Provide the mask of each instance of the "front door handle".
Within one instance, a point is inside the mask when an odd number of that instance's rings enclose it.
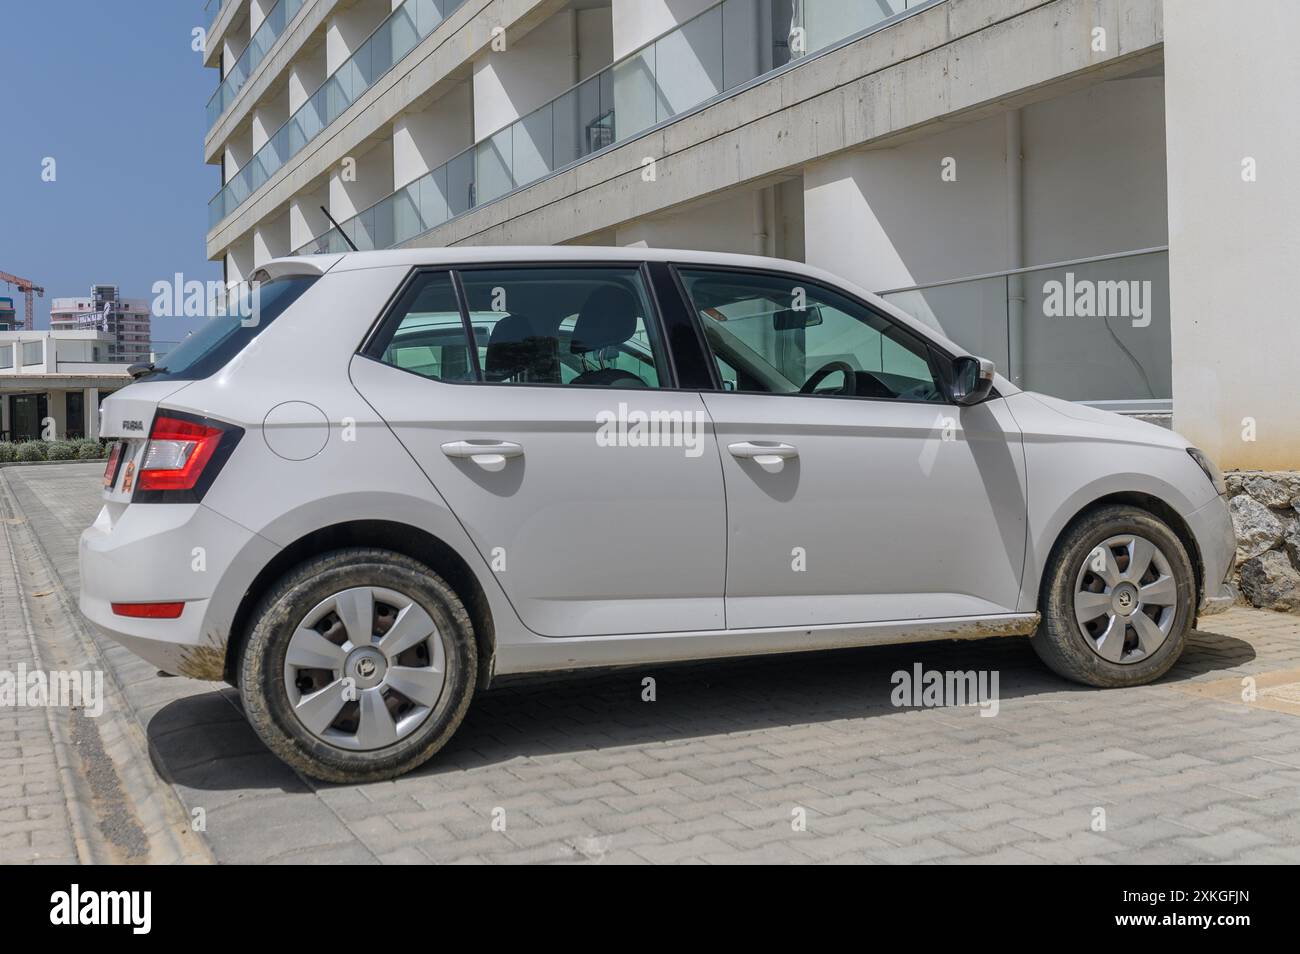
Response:
[[[482,441],[464,440],[441,444],[442,452],[451,459],[468,459],[487,470],[495,471],[504,468],[507,459],[522,456],[524,452],[521,444],[505,441]]]
[[[779,442],[748,441],[729,444],[727,449],[735,458],[752,460],[765,470],[772,471],[781,469],[784,461],[798,457],[798,449],[793,445]]]

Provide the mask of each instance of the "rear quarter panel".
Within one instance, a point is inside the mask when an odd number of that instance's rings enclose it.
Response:
[[[355,520],[391,520],[422,529],[454,548],[472,569],[486,592],[499,634],[514,616],[501,590],[452,512],[388,427],[351,384],[348,369],[355,352],[409,268],[398,266],[327,273],[223,370],[174,394],[163,405],[239,425],[246,432],[202,503],[280,549],[323,527]],[[212,611],[231,617],[252,577],[245,569],[222,581]]]

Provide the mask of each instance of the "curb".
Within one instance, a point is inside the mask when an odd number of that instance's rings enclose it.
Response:
[[[68,635],[86,660],[104,674],[105,714],[94,720],[101,743],[116,775],[123,794],[137,818],[148,845],[148,863],[215,863],[206,839],[190,830],[189,816],[171,783],[153,772],[152,748],[137,711],[128,699],[113,670],[61,582],[44,547],[20,511],[15,493],[5,478],[0,475],[0,509],[7,511],[11,532],[7,535],[8,547],[20,593],[28,635],[37,661],[40,655],[25,586],[15,548],[14,531],[23,528],[41,571],[49,576],[58,607],[70,622]],[[46,714],[50,725],[79,860],[83,863],[114,862],[107,839],[99,834],[101,818],[92,808],[96,801],[88,783],[76,765],[67,727],[59,722],[52,707],[47,707]]]

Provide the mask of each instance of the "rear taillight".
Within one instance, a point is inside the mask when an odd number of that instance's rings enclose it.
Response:
[[[220,422],[172,411],[160,410],[155,418],[140,463],[135,485],[135,501],[199,499],[243,430]]]

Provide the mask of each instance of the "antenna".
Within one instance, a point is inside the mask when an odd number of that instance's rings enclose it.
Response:
[[[340,234],[351,249],[354,252],[359,250],[349,236],[343,230],[334,218],[330,214],[327,208],[323,204],[319,207],[331,224]]]

